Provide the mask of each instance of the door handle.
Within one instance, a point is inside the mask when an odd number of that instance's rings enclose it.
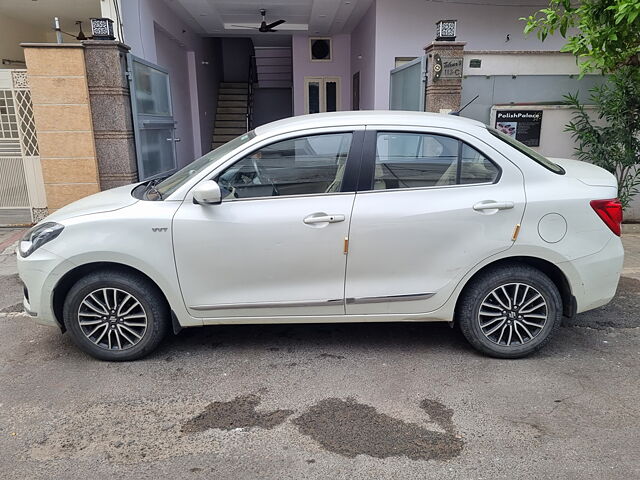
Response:
[[[341,222],[345,220],[345,216],[341,214],[335,214],[331,215],[322,213],[318,214],[312,214],[304,218],[303,222],[308,225],[310,224],[325,223],[334,223]]]
[[[503,210],[510,209],[514,208],[514,202],[510,201],[504,201],[500,202],[492,201],[482,201],[472,206],[475,211],[494,210]]]

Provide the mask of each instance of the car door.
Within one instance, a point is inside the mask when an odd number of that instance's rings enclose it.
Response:
[[[296,315],[327,315],[344,314],[344,279],[346,259],[344,245],[348,230],[360,157],[360,149],[364,133],[353,129],[334,130],[295,136],[261,144],[257,149],[239,159],[214,176],[221,189],[223,200],[220,205],[198,205],[187,199],[178,210],[173,220],[173,231],[176,266],[185,303],[192,315],[215,320],[224,317],[262,317]]]
[[[525,204],[523,177],[518,168],[478,139],[463,132],[444,129],[378,127],[367,132],[362,161],[363,189],[357,193],[352,214],[345,292],[347,314],[415,314],[431,312],[444,304],[461,278],[478,262],[511,246],[515,228],[522,220]]]

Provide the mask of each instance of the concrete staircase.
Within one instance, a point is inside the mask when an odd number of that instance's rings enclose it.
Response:
[[[212,143],[212,149],[216,148],[246,132],[247,94],[247,83],[222,82],[219,87],[218,100]],[[257,82],[254,86],[259,89],[268,88],[292,88],[292,59],[290,47],[255,47],[256,75]]]
[[[247,89],[247,83],[239,83],[221,82],[219,87],[217,108],[212,143],[212,150],[240,135],[246,132]]]

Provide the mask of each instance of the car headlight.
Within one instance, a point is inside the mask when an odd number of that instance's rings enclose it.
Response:
[[[63,225],[53,222],[48,222],[38,225],[28,230],[19,243],[19,252],[22,257],[26,257],[28,256],[40,247],[54,239],[61,233],[64,228]]]

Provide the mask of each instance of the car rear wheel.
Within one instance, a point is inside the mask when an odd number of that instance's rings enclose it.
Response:
[[[502,358],[517,358],[526,356],[542,348],[561,324],[562,310],[562,302],[560,294],[554,283],[542,272],[528,265],[512,264],[489,269],[475,277],[464,290],[457,309],[457,319],[466,338],[476,349],[491,356]]]
[[[167,333],[169,324],[169,312],[166,301],[155,285],[151,284],[148,280],[132,273],[108,270],[92,273],[80,279],[70,290],[65,300],[63,312],[65,325],[78,347],[94,357],[102,360],[123,361],[139,359],[154,350]]]

